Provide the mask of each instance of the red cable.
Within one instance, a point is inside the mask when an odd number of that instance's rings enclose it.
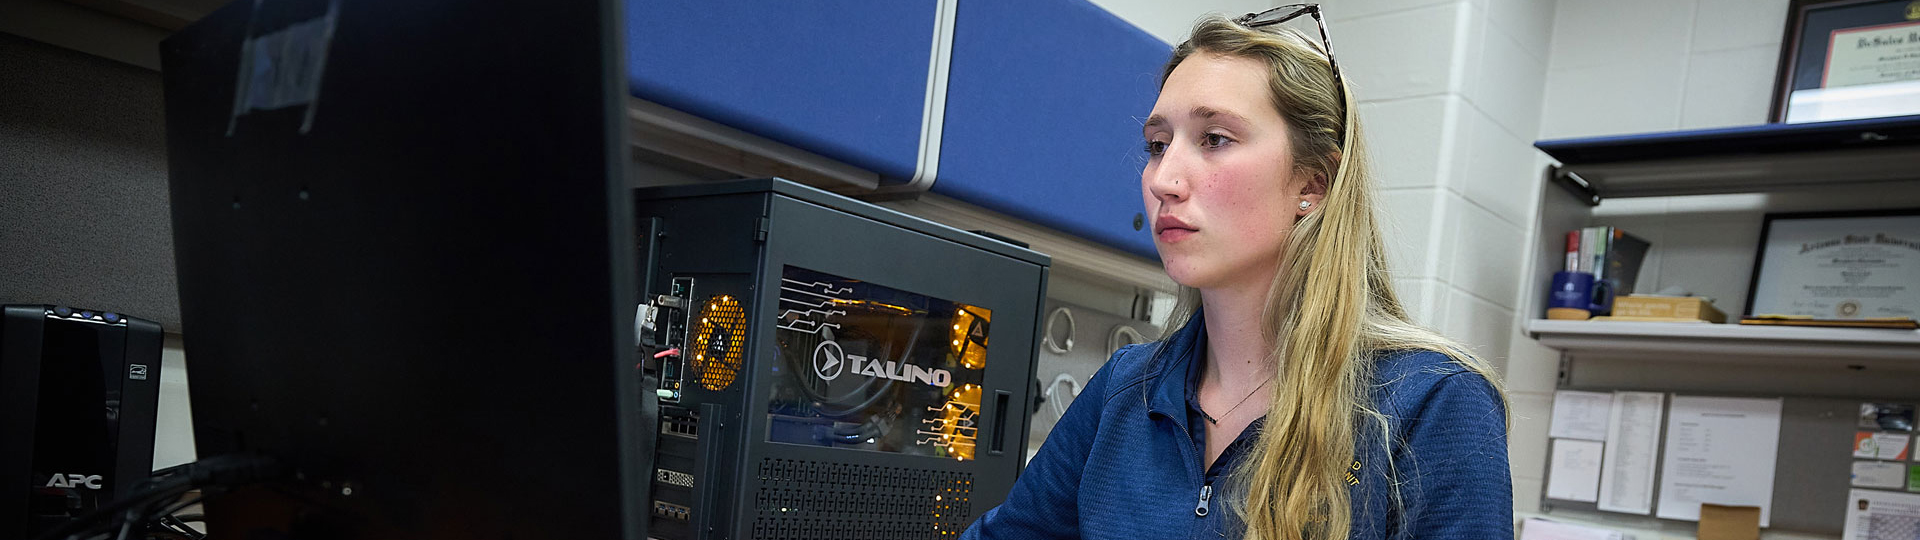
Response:
[[[676,348],[671,348],[655,354],[652,358],[657,359],[669,356],[678,356],[680,353],[680,349]],[[635,365],[635,369],[643,369],[645,364],[644,363]]]

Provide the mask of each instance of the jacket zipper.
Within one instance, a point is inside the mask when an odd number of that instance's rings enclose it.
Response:
[[[1211,493],[1211,480],[1206,477],[1205,471],[1198,470],[1198,456],[1194,455],[1196,443],[1188,432],[1176,429],[1186,441],[1188,444],[1179,446],[1191,478],[1202,483],[1200,501],[1196,507],[1196,515],[1205,516],[1207,511],[1203,509]],[[1178,429],[1178,424],[1171,422],[1169,417],[1169,424]]]
[[[1210,511],[1209,506],[1209,501],[1211,494],[1211,485],[1210,481],[1202,485],[1195,511],[1197,517],[1203,517],[1208,515]]]

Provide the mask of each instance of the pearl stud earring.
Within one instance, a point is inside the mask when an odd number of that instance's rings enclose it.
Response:
[[[1302,200],[1304,201],[1300,201],[1299,206],[1300,210],[1308,210],[1312,206],[1311,202]]]

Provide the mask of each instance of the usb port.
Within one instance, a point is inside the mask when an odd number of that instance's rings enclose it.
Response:
[[[655,516],[683,521],[688,521],[690,513],[690,508],[685,506],[656,501],[654,505],[653,512]]]
[[[663,417],[661,424],[661,433],[669,435],[693,439],[698,439],[698,429],[695,419],[680,417]]]

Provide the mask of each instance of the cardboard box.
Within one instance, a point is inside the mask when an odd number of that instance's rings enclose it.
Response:
[[[1715,323],[1724,323],[1727,317],[1706,299],[1699,297],[1680,297],[1628,295],[1616,298],[1612,315],[1622,317],[1650,318],[1705,321]]]
[[[1700,540],[1756,540],[1760,537],[1759,528],[1760,508],[1756,506],[1725,506],[1703,502],[1701,506],[1697,535]]]

